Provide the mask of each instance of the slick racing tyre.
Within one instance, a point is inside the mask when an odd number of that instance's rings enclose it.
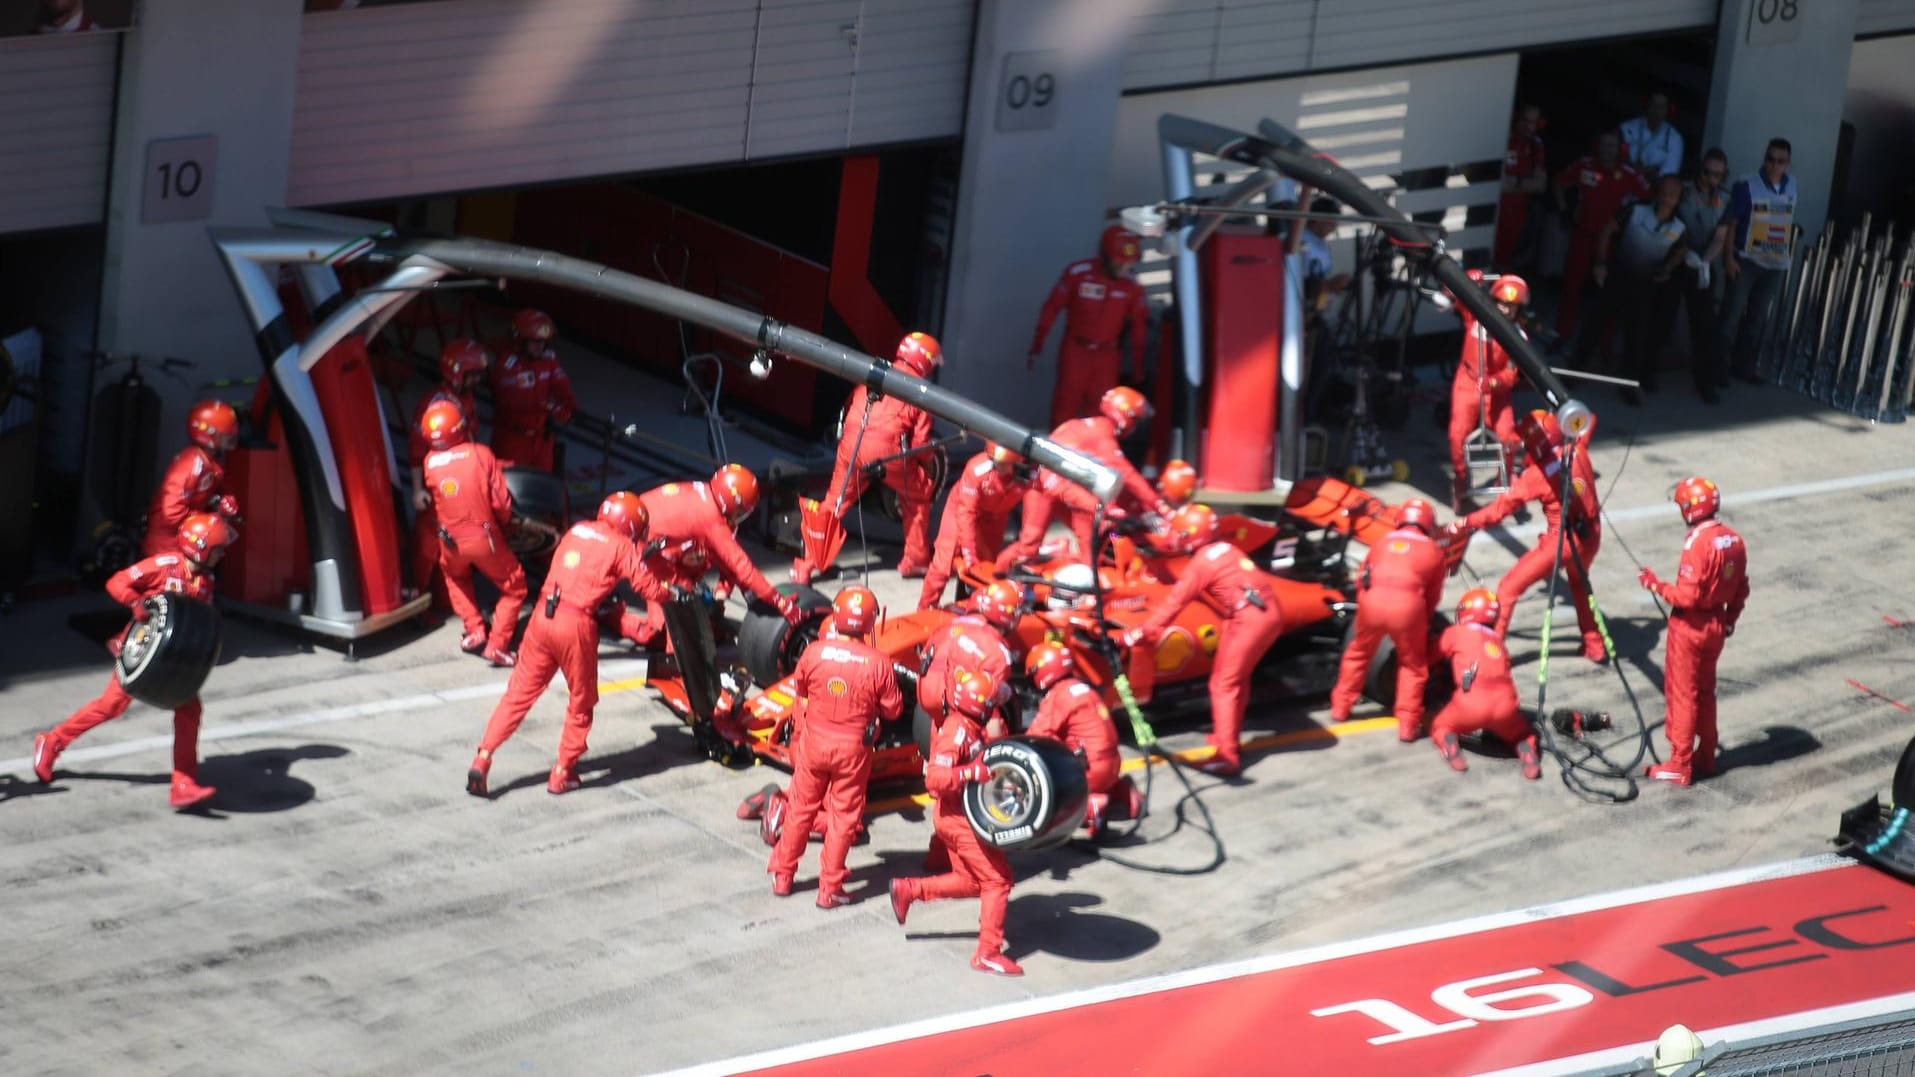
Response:
[[[792,595],[805,615],[804,624],[791,626],[776,609],[753,598],[749,602],[738,633],[739,658],[755,684],[769,686],[792,672],[805,647],[818,637],[823,623],[832,606],[831,600],[810,586],[787,583],[776,586],[781,593]]]
[[[1082,823],[1086,813],[1089,791],[1084,766],[1063,743],[1049,738],[1014,736],[988,744],[979,758],[994,774],[990,780],[965,787],[964,810],[975,832],[985,841],[1004,851],[1042,850],[1064,843]]]
[[[502,475],[513,500],[514,514],[525,522],[515,520],[506,539],[518,561],[529,569],[536,568],[541,578],[558,540],[570,525],[569,498],[564,484],[556,475],[533,468],[507,467],[502,470]]]
[[[1394,641],[1385,635],[1380,641],[1366,672],[1363,695],[1372,702],[1388,707],[1395,706],[1397,674],[1397,654]],[[1439,613],[1432,617],[1429,656],[1429,677],[1424,698],[1431,706],[1447,700],[1454,690],[1449,663],[1436,657],[1434,647],[1436,639],[1452,624],[1448,615]],[[1354,639],[1355,623],[1354,618],[1343,642],[1346,649]]]
[[[163,593],[144,601],[149,612],[146,620],[132,623],[124,636],[115,671],[122,688],[135,699],[161,709],[173,710],[194,699],[219,657],[221,648],[221,616],[212,604]]]

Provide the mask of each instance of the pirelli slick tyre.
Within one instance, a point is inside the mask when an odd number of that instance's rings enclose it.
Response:
[[[738,633],[739,658],[756,685],[769,686],[792,672],[805,647],[817,637],[832,606],[831,600],[810,586],[787,583],[778,585],[777,590],[794,597],[805,616],[804,624],[791,626],[776,609],[755,599],[750,600]]]
[[[1086,772],[1080,760],[1062,743],[1049,738],[1014,736],[986,745],[979,760],[992,770],[992,779],[965,787],[964,810],[975,832],[988,843],[1006,852],[1040,850],[1064,843],[1084,821],[1089,793]]]
[[[221,653],[221,615],[212,604],[166,593],[146,600],[147,620],[134,622],[125,633],[114,671],[123,689],[135,699],[162,709],[175,709],[195,698]]]
[[[1380,640],[1366,672],[1363,696],[1373,702],[1387,707],[1396,704],[1397,654],[1394,641],[1386,636]],[[1433,616],[1431,622],[1430,674],[1425,697],[1432,704],[1447,700],[1454,688],[1447,663],[1436,659],[1434,649],[1435,640],[1452,624],[1449,615],[1439,613]],[[1354,637],[1355,619],[1345,634],[1344,647],[1348,648]]]
[[[507,542],[523,566],[537,569],[541,577],[559,539],[570,525],[569,495],[562,480],[549,472],[523,467],[502,468],[502,475],[513,500],[515,516],[522,517],[525,524],[515,523],[507,537]]]

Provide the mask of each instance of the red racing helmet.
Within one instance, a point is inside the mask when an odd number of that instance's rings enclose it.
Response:
[[[717,470],[711,479],[710,486],[714,500],[723,515],[735,527],[754,511],[759,499],[759,485],[755,475],[747,468],[738,464],[727,464]]]
[[[854,638],[865,638],[872,630],[876,621],[878,602],[874,593],[864,586],[852,585],[841,589],[833,601],[832,618],[832,627],[841,635]]]
[[[955,670],[947,692],[951,708],[957,712],[983,722],[993,709],[998,687],[989,674],[966,667],[960,667]]]
[[[1047,641],[1036,645],[1027,656],[1024,667],[1038,689],[1046,691],[1060,680],[1074,673],[1074,660],[1068,649],[1059,643]]]
[[[518,311],[514,316],[511,324],[514,337],[521,341],[549,341],[555,334],[555,325],[550,316],[539,310],[529,308]]]
[[[609,525],[636,543],[643,541],[649,529],[649,514],[638,495],[628,491],[617,491],[606,497],[599,507],[597,519]]]
[[[942,364],[942,349],[936,338],[927,333],[913,331],[908,334],[899,342],[895,354],[897,364],[913,375],[922,378],[927,377]]]
[[[1716,515],[1720,506],[1720,493],[1718,487],[1708,478],[1693,475],[1677,484],[1672,498],[1678,507],[1685,523],[1692,525]]]
[[[1396,515],[1396,526],[1400,528],[1414,528],[1429,536],[1434,536],[1436,528],[1435,512],[1430,503],[1422,498],[1412,498],[1403,503],[1398,509]]]
[[[1100,253],[1113,271],[1120,273],[1135,265],[1141,259],[1141,241],[1138,236],[1120,225],[1110,225],[1103,230],[1100,240]]]
[[[1530,297],[1529,287],[1522,277],[1507,273],[1500,276],[1491,286],[1489,290],[1491,298],[1498,303],[1507,305],[1513,308],[1521,308],[1528,305]]]
[[[1153,412],[1151,406],[1141,392],[1128,386],[1120,385],[1107,390],[1101,398],[1099,408],[1101,414],[1112,422],[1117,436],[1121,438],[1127,435],[1139,424],[1149,420]]]
[[[420,425],[421,436],[432,450],[444,450],[467,442],[468,431],[465,418],[459,404],[449,400],[437,400],[428,405],[421,416]]]
[[[1194,551],[1212,542],[1218,534],[1219,522],[1216,513],[1207,505],[1192,502],[1178,509],[1169,521],[1168,530],[1186,551]]]
[[[1158,486],[1161,496],[1173,506],[1180,506],[1188,502],[1194,494],[1198,483],[1198,475],[1193,465],[1183,459],[1173,459],[1166,464],[1159,477]]]
[[[236,445],[239,429],[238,417],[233,407],[223,401],[207,400],[194,405],[188,416],[188,436],[192,443],[211,452],[222,453],[229,451]]]
[[[1009,632],[1017,621],[1023,598],[1020,588],[1009,580],[999,579],[992,582],[973,598],[973,607],[980,616],[1000,632]]]
[[[189,516],[183,521],[177,534],[177,545],[183,556],[200,568],[210,569],[218,563],[225,548],[237,539],[237,531],[224,517],[213,513],[197,513]]]
[[[1494,625],[1500,616],[1500,604],[1493,592],[1485,588],[1478,587],[1466,591],[1459,601],[1455,615],[1459,624],[1471,624]]]
[[[1563,445],[1563,437],[1560,425],[1554,414],[1543,409],[1536,409],[1525,414],[1518,424],[1518,431],[1528,456],[1533,461],[1540,464],[1557,457]]]
[[[440,367],[443,383],[461,391],[476,385],[478,376],[483,373],[490,363],[489,354],[480,343],[469,338],[460,338],[448,342],[442,349],[440,356]]]

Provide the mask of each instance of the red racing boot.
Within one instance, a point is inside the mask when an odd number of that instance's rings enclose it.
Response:
[[[1534,781],[1540,779],[1542,772],[1537,740],[1535,735],[1528,736],[1516,746],[1516,754],[1522,766],[1522,773],[1525,779]]]
[[[469,654],[478,654],[486,647],[487,634],[482,630],[465,633],[461,640],[460,645],[462,651]]]
[[[789,576],[791,582],[802,586],[809,585],[812,581],[816,573],[815,567],[805,558],[800,557],[793,561]]]
[[[470,795],[482,798],[488,796],[487,781],[492,756],[481,749],[475,756],[468,769],[466,789]]]
[[[971,959],[971,967],[975,970],[1005,977],[1017,977],[1023,975],[1023,970],[1016,962],[1002,953],[980,946]]]
[[[170,806],[177,810],[184,810],[204,803],[212,798],[216,792],[215,788],[201,785],[193,778],[175,770],[173,774],[170,790]]]
[[[1468,765],[1461,752],[1459,740],[1455,733],[1447,733],[1434,743],[1443,759],[1453,771],[1460,773],[1468,772]]]
[[[62,750],[55,740],[51,730],[37,735],[34,742],[33,761],[33,768],[36,778],[43,784],[51,783],[53,776],[53,767]]]
[[[1146,809],[1144,795],[1129,775],[1120,777],[1118,784],[1124,797],[1128,819],[1142,819]]]
[[[909,910],[919,897],[917,881],[912,879],[893,879],[890,883],[889,890],[890,902],[897,922],[900,926],[905,925]]]
[[[582,783],[574,770],[558,763],[552,770],[548,780],[548,794],[559,795],[580,789]]]
[[[899,576],[904,579],[921,579],[928,573],[928,565],[920,563],[907,561],[901,561],[898,567]]]
[[[1398,717],[1398,724],[1399,742],[1404,743],[1411,743],[1419,739],[1422,735],[1422,719],[1408,720]]]
[[[787,873],[774,874],[772,885],[772,892],[775,897],[788,897],[792,892],[794,879],[792,875]]]
[[[1586,659],[1600,665],[1607,664],[1609,657],[1605,643],[1600,633],[1592,633],[1585,636],[1583,654]]]
[[[1197,765],[1196,769],[1208,775],[1225,778],[1232,778],[1238,776],[1241,771],[1240,765],[1220,756],[1214,756]]]
[[[1652,765],[1646,768],[1646,775],[1649,779],[1666,782],[1683,788],[1692,785],[1692,776],[1689,768],[1664,763]]]
[[[826,892],[821,889],[816,901],[817,907],[828,910],[853,904],[853,899],[845,892],[841,890]]]
[[[502,648],[487,648],[481,656],[496,667],[510,668],[516,664],[516,653]]]

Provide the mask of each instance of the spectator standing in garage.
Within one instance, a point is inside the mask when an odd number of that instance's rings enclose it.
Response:
[[[1597,242],[1597,256],[1590,275],[1603,290],[1595,315],[1582,325],[1576,350],[1576,363],[1583,364],[1597,345],[1606,323],[1613,318],[1621,330],[1625,357],[1624,372],[1641,383],[1641,389],[1624,386],[1621,394],[1631,406],[1642,404],[1641,392],[1658,390],[1659,336],[1649,329],[1667,319],[1677,299],[1671,276],[1688,249],[1683,242],[1685,227],[1676,210],[1682,195],[1682,181],[1671,173],[1656,181],[1654,202],[1629,205],[1606,225]]]
[[[519,311],[512,319],[513,342],[508,353],[493,369],[494,412],[493,450],[502,463],[552,471],[555,466],[555,424],[569,423],[577,405],[568,377],[550,344],[556,332],[552,318],[540,311],[529,309]]]
[[[1670,101],[1666,93],[1656,90],[1647,97],[1642,115],[1623,122],[1618,131],[1623,142],[1625,157],[1651,184],[1663,176],[1680,176],[1684,156],[1684,142],[1681,133],[1668,121],[1671,113]]]
[[[1685,261],[1673,274],[1673,288],[1678,302],[1668,305],[1665,316],[1652,332],[1651,348],[1659,350],[1673,327],[1677,306],[1686,311],[1689,325],[1691,374],[1697,395],[1707,404],[1719,403],[1718,389],[1725,387],[1728,380],[1717,338],[1717,307],[1723,244],[1716,233],[1729,201],[1726,187],[1727,159],[1721,148],[1711,148],[1704,154],[1696,178],[1686,186],[1676,213],[1684,225]]]
[[[1731,190],[1729,204],[1718,230],[1724,241],[1724,274],[1729,284],[1722,308],[1719,342],[1720,354],[1731,363],[1734,376],[1753,385],[1763,382],[1757,370],[1759,351],[1774,304],[1790,264],[1793,215],[1798,195],[1797,183],[1788,171],[1792,157],[1791,143],[1779,137],[1769,141],[1761,169],[1738,180]]]
[[[1570,246],[1565,263],[1556,329],[1565,340],[1577,322],[1582,290],[1595,258],[1598,238],[1623,205],[1648,197],[1651,191],[1639,172],[1621,158],[1621,138],[1613,129],[1598,136],[1596,153],[1578,159],[1556,176],[1555,203],[1559,212],[1568,215],[1567,194],[1573,190],[1579,194],[1573,220]]]
[[[1548,179],[1545,146],[1540,136],[1541,109],[1533,104],[1523,104],[1517,109],[1513,118],[1504,161],[1492,257],[1493,264],[1500,269],[1512,268],[1521,250],[1529,219],[1532,200],[1547,189]]]

